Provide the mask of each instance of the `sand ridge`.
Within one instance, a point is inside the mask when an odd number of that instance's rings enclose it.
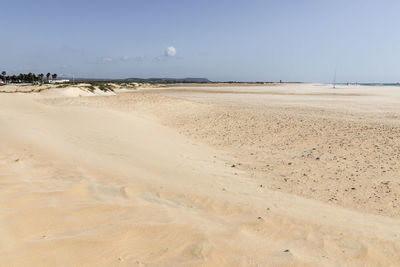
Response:
[[[236,168],[246,171],[262,185],[271,189],[283,191],[341,206],[383,215],[398,216],[400,211],[398,203],[400,192],[400,181],[396,178],[399,172],[399,149],[400,128],[396,121],[397,115],[393,112],[381,114],[360,113],[343,110],[322,110],[318,108],[300,107],[253,106],[249,105],[227,104],[198,103],[156,95],[153,91],[124,94],[111,98],[95,99],[74,99],[69,102],[83,102],[87,105],[106,107],[132,112],[140,112],[152,115],[163,123],[177,129],[183,134],[224,151],[229,151],[235,156],[232,164],[236,163]]]

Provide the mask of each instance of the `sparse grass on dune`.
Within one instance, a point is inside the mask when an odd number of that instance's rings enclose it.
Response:
[[[40,92],[45,91],[51,89],[60,89],[75,88],[92,93],[96,93],[96,89],[97,90],[107,93],[114,92],[119,89],[137,90],[138,88],[153,87],[163,86],[158,84],[154,84],[131,82],[111,82],[95,81],[90,82],[67,83],[57,84],[11,84],[4,86],[0,88],[0,92],[7,93],[19,93],[17,92],[25,93],[29,93]]]

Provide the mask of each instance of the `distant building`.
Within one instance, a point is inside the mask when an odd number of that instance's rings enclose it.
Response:
[[[59,80],[49,80],[49,83],[54,83],[52,84],[61,83],[67,83],[71,81],[68,79],[61,79]]]

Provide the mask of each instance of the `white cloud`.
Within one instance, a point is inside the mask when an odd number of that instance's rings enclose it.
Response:
[[[107,63],[109,63],[113,61],[113,59],[109,57],[104,57],[103,59],[102,57],[102,62]]]
[[[166,48],[165,51],[165,56],[170,57],[172,57],[176,55],[177,53],[176,48],[172,46],[170,46]]]
[[[128,61],[132,58],[129,56],[124,56],[120,59],[123,61]]]
[[[134,60],[138,62],[142,62],[147,58],[144,56],[136,56],[138,57],[134,57]]]
[[[145,61],[146,57],[144,56],[120,56],[122,57],[118,57],[118,61],[125,62],[141,62]],[[114,60],[113,62],[115,62]]]

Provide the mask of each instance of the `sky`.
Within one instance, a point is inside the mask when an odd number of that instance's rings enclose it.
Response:
[[[111,1],[65,0],[3,0],[0,19],[0,69],[12,74],[32,72],[37,73],[56,73],[60,76],[94,78],[204,77],[214,81],[275,81],[332,82],[336,68],[338,82],[400,82],[400,0],[284,0],[277,1],[239,0],[174,0],[115,0]]]

